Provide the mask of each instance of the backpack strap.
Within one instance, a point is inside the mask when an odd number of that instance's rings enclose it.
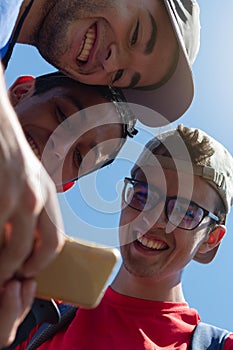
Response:
[[[53,299],[49,300],[45,300],[36,298],[33,304],[32,308],[26,317],[23,322],[19,327],[14,341],[10,346],[6,347],[1,350],[12,350],[18,345],[24,342],[28,337],[31,331],[38,325],[46,323],[53,324],[59,323],[60,319],[60,311],[57,305]]]
[[[224,344],[226,339],[230,333],[230,332],[224,329],[219,328],[203,322],[199,322],[194,331],[189,349],[192,350],[223,350]]]
[[[26,349],[27,350],[34,350],[36,349],[46,341],[49,339],[63,328],[70,324],[76,314],[77,308],[73,306],[66,304],[61,303],[58,307],[61,315],[60,321],[56,324],[42,324],[41,326],[34,335],[28,345]]]

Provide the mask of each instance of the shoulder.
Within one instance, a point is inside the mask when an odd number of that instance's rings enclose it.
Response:
[[[225,329],[220,328],[203,322],[199,322],[194,331],[191,343],[191,349],[194,350],[199,349],[197,350],[204,349],[217,349],[221,350],[222,349],[227,350],[231,349],[233,350],[233,338],[232,333]],[[228,345],[230,341],[231,343],[230,347],[225,347],[227,343],[227,339],[228,341]]]
[[[10,38],[16,22],[19,12],[23,0],[12,0],[8,1],[4,0],[2,1],[1,1],[0,22],[1,33],[0,38],[0,49],[4,48]]]
[[[224,350],[233,350],[233,333],[230,333],[227,337],[225,341],[225,343],[223,349]]]

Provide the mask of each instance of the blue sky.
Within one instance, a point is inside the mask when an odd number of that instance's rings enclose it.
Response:
[[[195,83],[195,97],[190,108],[173,126],[180,122],[186,125],[200,128],[224,144],[233,155],[233,88],[232,84],[233,78],[233,22],[232,18],[233,10],[233,0],[199,0],[201,12],[201,47],[193,68]],[[133,141],[129,140],[119,156],[119,160],[105,169],[84,179],[80,183],[80,189],[76,186],[64,196],[59,196],[63,210],[67,233],[74,236],[91,240],[113,246],[117,244],[117,225],[119,217],[119,199],[123,176],[129,175],[130,164],[127,160],[127,154],[150,139],[158,130],[146,128],[138,124],[139,133]],[[183,285],[186,299],[191,307],[198,309],[203,321],[212,323],[218,326],[233,330],[233,283],[231,279],[233,275],[233,209],[228,217],[227,224],[228,233],[224,238],[215,259],[211,264],[203,265],[193,262],[185,270],[183,274]],[[54,69],[42,59],[34,48],[23,45],[17,45],[6,73],[6,79],[8,87],[19,74],[41,75]]]

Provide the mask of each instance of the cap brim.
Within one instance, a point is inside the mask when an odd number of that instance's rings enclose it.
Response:
[[[186,51],[175,16],[169,2],[164,0],[174,31],[176,35],[179,47],[179,56],[176,68],[173,74],[167,82],[163,85],[154,90],[147,91],[131,89],[123,89],[123,91],[127,101],[131,103],[147,107],[158,113],[148,112],[144,114],[137,114],[142,109],[133,108],[136,116],[143,124],[155,127],[170,123],[176,120],[183,115],[190,105],[193,99],[194,93],[194,87],[193,76]]]

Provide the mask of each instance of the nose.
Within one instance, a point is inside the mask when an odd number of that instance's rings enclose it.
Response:
[[[50,146],[48,148],[51,152],[54,156],[55,155],[58,160],[60,160],[64,159],[68,152],[72,144],[69,142],[67,142],[67,136],[65,131],[58,130],[60,131],[58,132],[54,131],[49,140]]]
[[[59,160],[61,160],[65,158],[66,152],[66,148],[62,145],[56,145],[53,150],[51,150],[55,157]]]
[[[127,50],[121,50],[121,49],[117,44],[113,43],[108,48],[102,63],[104,70],[108,73],[116,72],[118,70],[122,70],[127,68],[127,66],[129,59],[129,55],[127,54]]]
[[[53,132],[48,141],[44,150],[42,158],[42,162],[46,169],[49,174],[56,184],[57,183],[62,183],[61,178],[62,180],[62,171],[65,159],[67,155],[69,149],[68,144],[61,136],[61,134],[59,135],[55,132]]]
[[[143,217],[143,221],[146,226],[147,231],[148,230],[155,229],[166,230],[167,220],[165,213],[164,207],[164,203],[160,202],[154,209],[149,211],[144,211],[146,212],[142,213]]]

